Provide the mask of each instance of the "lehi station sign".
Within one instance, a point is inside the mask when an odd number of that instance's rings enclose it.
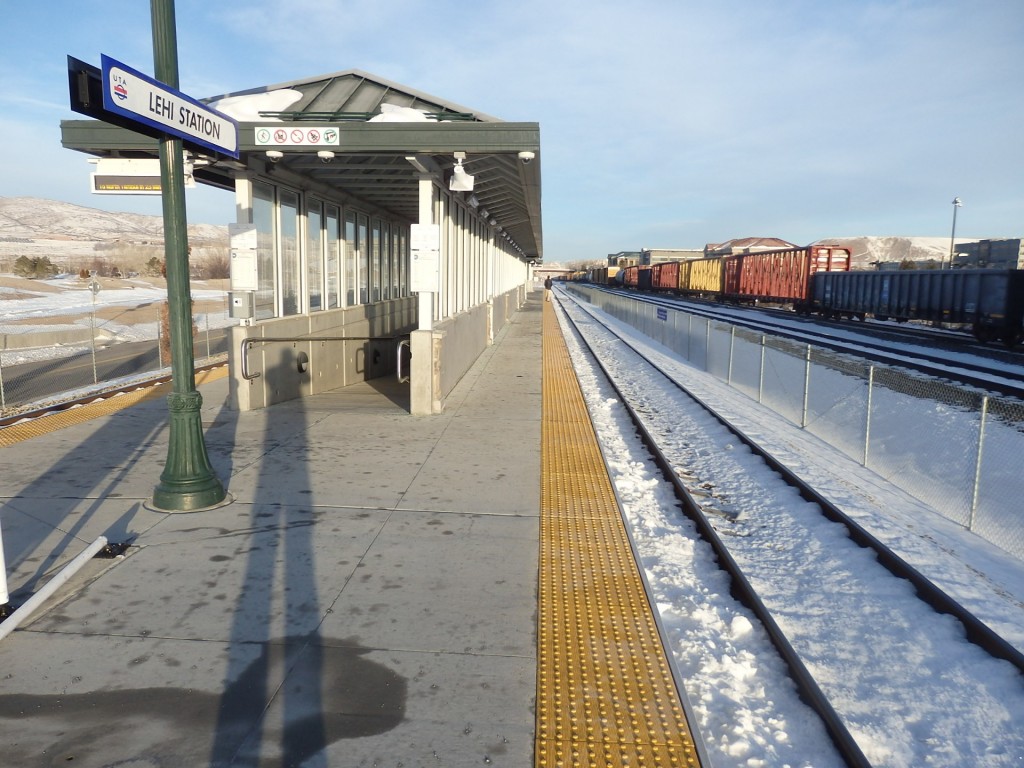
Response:
[[[239,157],[237,124],[233,119],[185,94],[105,55],[101,55],[101,69],[68,56],[71,108],[77,112],[157,138],[169,135],[181,139],[186,146],[202,152],[223,154],[235,159]]]

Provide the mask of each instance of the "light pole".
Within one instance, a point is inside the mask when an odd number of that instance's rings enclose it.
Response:
[[[208,457],[202,430],[201,415],[202,396],[195,388],[194,357],[189,276],[182,140],[166,133],[159,141],[167,282],[172,391],[167,399],[169,415],[169,438],[167,463],[152,496],[152,508],[169,512],[191,512],[218,506],[227,499],[227,493],[214,473]],[[174,0],[150,0],[153,35],[155,79],[177,90],[179,83]]]
[[[96,297],[101,288],[100,284],[93,278],[89,285],[92,296],[91,329],[91,346],[92,366],[94,378],[94,384],[98,383],[96,356],[96,338],[95,321]]]
[[[949,268],[952,269],[953,267],[954,247],[956,224],[957,209],[963,205],[959,197],[955,197],[952,202],[953,208],[952,230],[951,235],[949,262]]]

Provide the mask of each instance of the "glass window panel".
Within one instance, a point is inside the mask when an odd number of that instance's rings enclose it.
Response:
[[[442,271],[442,289],[444,293],[441,303],[443,310],[442,317],[448,317],[454,314],[452,302],[454,297],[452,278],[454,272],[453,265],[454,224],[451,214],[451,195],[445,194],[441,200],[444,244],[441,251],[449,257],[441,259]]]
[[[390,269],[391,281],[390,279],[391,291],[391,296],[394,298],[401,296],[400,281],[400,269],[401,255],[399,243],[399,236],[400,226],[394,223],[391,228]]]
[[[345,272],[344,282],[346,293],[345,306],[354,306],[357,302],[356,291],[358,287],[358,250],[356,220],[355,212],[346,211],[345,218]]]
[[[410,295],[409,282],[410,257],[408,250],[408,230],[403,226],[399,233],[400,243],[399,251],[400,253],[400,295],[405,296]]]
[[[312,200],[307,205],[307,252],[306,250],[308,308],[310,312],[318,311],[324,309],[323,296],[324,253],[323,218],[323,205],[320,201]]]
[[[274,188],[264,184],[253,184],[253,222],[257,230],[257,257],[258,285],[255,297],[255,319],[273,318],[276,314],[275,295],[275,252],[276,232],[274,212]]]
[[[282,189],[280,195],[281,298],[283,317],[300,313],[300,296],[301,276],[298,246],[299,198],[297,193]]]
[[[372,272],[370,283],[370,290],[371,300],[375,302],[381,300],[381,222],[375,219],[372,224],[370,247],[370,264]]]
[[[391,259],[390,236],[390,224],[384,222],[381,226],[381,244],[380,248],[381,254],[381,298],[388,299],[392,298],[391,287]]]
[[[369,221],[367,215],[359,214],[357,218],[357,255],[358,269],[359,303],[366,304],[369,300],[370,252],[368,240]]]
[[[325,229],[326,239],[326,276],[327,308],[339,308],[341,300],[341,288],[340,239],[340,210],[334,206],[327,206],[325,217],[326,225]]]
[[[466,282],[467,278],[466,261],[465,207],[457,204],[456,213],[457,260],[456,265],[456,304],[455,311],[460,312],[466,308]]]

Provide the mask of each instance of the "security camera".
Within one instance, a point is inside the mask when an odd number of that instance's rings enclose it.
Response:
[[[266,156],[271,162],[276,163],[283,157],[283,152],[276,150],[266,150]]]
[[[535,157],[535,153],[531,151],[522,151],[518,153],[518,158],[525,164],[530,163]]]
[[[332,162],[336,154],[332,151],[326,150],[322,150],[317,152],[318,157],[322,163],[327,164]]]

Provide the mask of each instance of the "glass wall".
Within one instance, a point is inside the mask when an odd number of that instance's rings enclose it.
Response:
[[[409,296],[409,225],[392,222],[289,189],[255,181],[252,185],[252,219],[257,231],[257,263],[256,320],[295,315]]]

